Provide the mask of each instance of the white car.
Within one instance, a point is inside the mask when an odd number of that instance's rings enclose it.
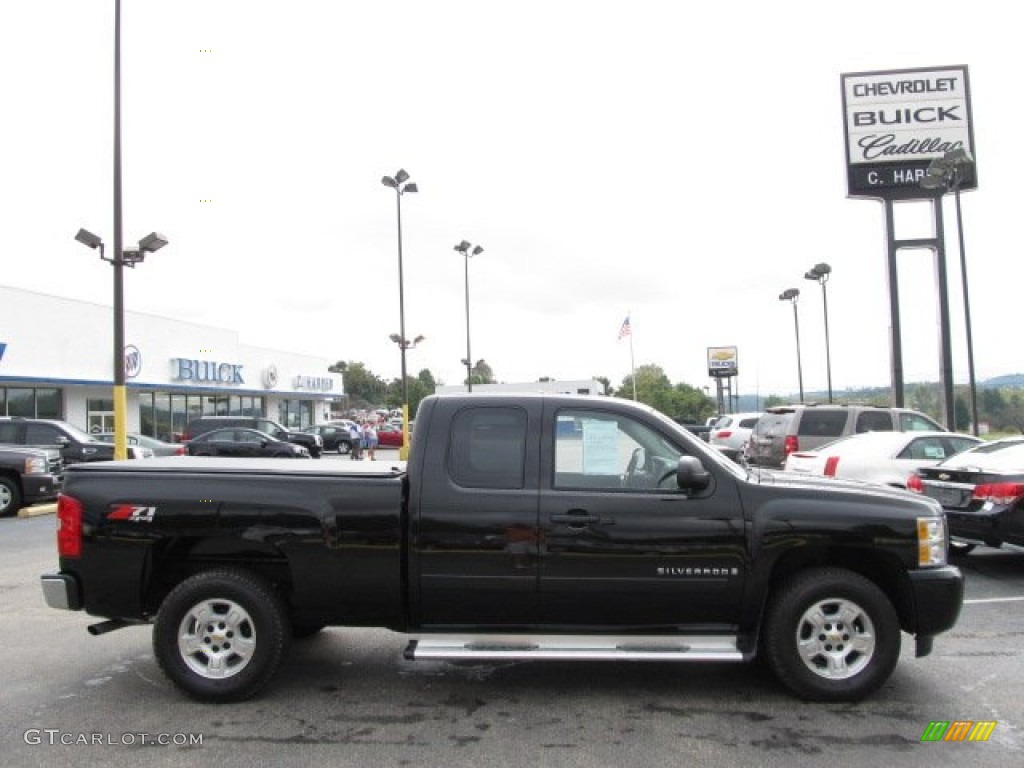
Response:
[[[787,456],[784,471],[810,475],[840,478],[896,487],[906,488],[907,479],[919,467],[931,466],[949,457],[972,447],[981,442],[978,438],[957,433],[928,431],[904,432],[879,431],[856,434],[839,439],[812,451],[797,451]]]
[[[731,449],[740,452],[746,444],[762,413],[758,412],[724,414],[713,424],[709,434],[709,443],[714,447]]]

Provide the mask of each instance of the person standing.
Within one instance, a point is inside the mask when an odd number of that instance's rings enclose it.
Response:
[[[351,444],[350,459],[354,460],[358,460],[362,458],[362,439],[363,441],[362,431],[358,423],[352,422],[348,428]]]
[[[378,433],[372,421],[366,421],[363,427],[363,436],[370,461],[375,460],[375,450],[378,444]]]

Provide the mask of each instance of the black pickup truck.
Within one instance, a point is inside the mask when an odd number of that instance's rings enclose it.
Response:
[[[38,448],[0,444],[0,517],[16,514],[21,507],[56,499],[63,483],[63,463],[60,452],[56,449]]]
[[[215,702],[250,697],[272,678],[291,640],[330,626],[374,626],[409,633],[408,659],[549,659],[741,662],[762,654],[784,684],[802,698],[855,701],[886,681],[899,659],[901,630],[916,636],[917,656],[929,654],[934,636],[954,626],[963,600],[963,575],[947,563],[948,540],[942,508],[933,500],[896,490],[747,470],[725,458],[657,411],[615,398],[538,395],[430,396],[419,407],[409,464],[175,458],[77,465],[69,469],[58,507],[59,572],[41,576],[47,604],[106,618],[89,629],[95,635],[132,623],[153,622],[155,656],[167,676],[190,696]]]

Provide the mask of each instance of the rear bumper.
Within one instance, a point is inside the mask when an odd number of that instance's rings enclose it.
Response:
[[[911,571],[909,575],[915,610],[915,625],[911,631],[918,636],[929,636],[948,630],[954,626],[959,616],[963,601],[964,581],[961,571],[954,566],[946,566],[941,568]]]
[[[41,585],[46,603],[49,607],[64,610],[81,610],[83,606],[81,598],[81,591],[77,580],[69,574],[58,573],[56,574],[45,574],[41,576]]]

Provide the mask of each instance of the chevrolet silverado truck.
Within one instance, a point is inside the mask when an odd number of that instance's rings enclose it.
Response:
[[[58,508],[59,571],[41,576],[47,605],[103,618],[88,628],[94,636],[129,624],[152,623],[154,654],[164,673],[184,692],[206,702],[236,700],[253,695],[273,677],[291,641],[330,626],[381,627],[408,634],[407,659],[746,662],[763,655],[782,683],[803,699],[859,700],[886,682],[898,661],[903,631],[915,636],[917,656],[929,654],[934,636],[954,626],[963,598],[963,575],[947,563],[948,539],[943,511],[936,501],[898,490],[749,470],[725,458],[658,411],[608,396],[476,394],[428,397],[419,407],[409,462],[339,463],[180,458],[83,464],[69,468]]]
[[[12,515],[24,506],[56,499],[62,487],[63,477],[63,464],[60,452],[55,449],[35,448],[11,445],[0,445],[0,517]]]

